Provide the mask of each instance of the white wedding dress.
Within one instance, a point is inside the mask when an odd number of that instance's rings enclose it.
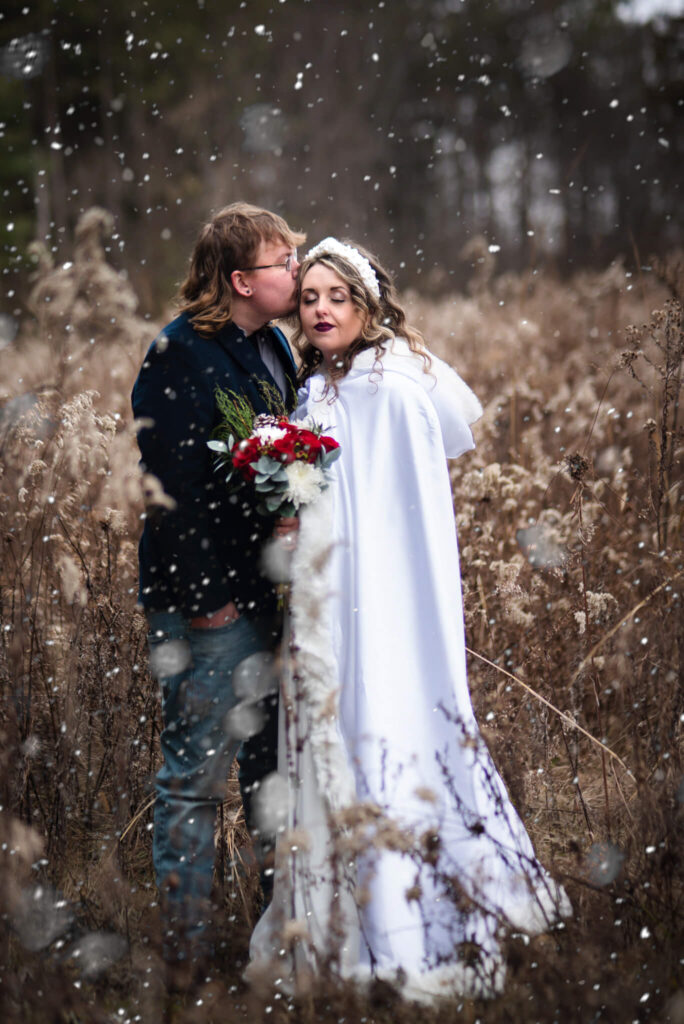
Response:
[[[403,339],[394,339],[379,372],[373,350],[360,354],[332,397],[321,374],[311,377],[301,392],[297,418],[312,417],[342,445],[330,488],[302,512],[290,591],[294,664],[285,675],[280,718],[279,772],[263,785],[262,801],[281,801],[282,825],[277,848],[274,899],[253,932],[248,978],[267,972],[292,989],[324,967],[360,981],[375,976],[393,981],[407,998],[429,1000],[440,995],[494,995],[504,982],[495,934],[503,923],[535,933],[571,911],[566,897],[539,865],[526,832],[481,739],[468,692],[458,549],[447,460],[474,448],[470,425],[482,412],[476,397],[452,369],[434,356],[429,372]],[[480,950],[475,959],[462,956],[466,948]]]

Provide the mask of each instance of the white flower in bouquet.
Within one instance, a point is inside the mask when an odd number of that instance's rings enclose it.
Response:
[[[259,438],[260,442],[264,445],[272,444],[273,442],[282,438],[286,435],[286,431],[282,428],[275,425],[265,425],[254,428],[252,436]]]
[[[286,499],[291,502],[297,508],[314,502],[326,485],[325,476],[322,469],[309,463],[297,460],[286,466],[285,471],[287,475],[287,488],[285,494]]]

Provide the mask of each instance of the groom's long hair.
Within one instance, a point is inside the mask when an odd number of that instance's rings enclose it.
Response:
[[[239,201],[223,208],[201,229],[193,251],[187,276],[179,290],[179,311],[189,313],[191,323],[197,332],[205,336],[213,336],[231,319],[233,294],[230,276],[234,270],[246,269],[253,265],[261,243],[282,241],[293,249],[304,243],[306,236],[293,231],[283,218],[267,210]]]

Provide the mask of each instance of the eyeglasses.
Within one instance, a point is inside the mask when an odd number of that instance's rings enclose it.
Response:
[[[297,260],[297,251],[292,252],[283,263],[279,263],[267,265],[262,265],[244,268],[244,270],[251,271],[263,269],[278,268],[285,268],[287,272],[291,272],[293,265]]]

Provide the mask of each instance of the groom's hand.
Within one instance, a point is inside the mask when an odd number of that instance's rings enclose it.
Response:
[[[298,517],[284,517],[276,520],[273,532],[273,536],[275,540],[279,540],[286,550],[292,550],[296,547],[297,535],[300,523]]]
[[[195,617],[190,620],[190,624],[192,628],[201,629],[213,629],[220,628],[233,622],[239,618],[239,613],[234,603],[230,602],[216,611],[205,616]]]

